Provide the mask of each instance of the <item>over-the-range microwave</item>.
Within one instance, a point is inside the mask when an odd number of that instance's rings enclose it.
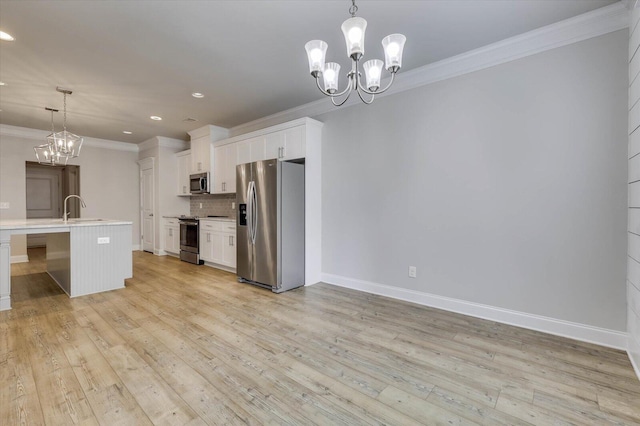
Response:
[[[209,174],[207,171],[206,173],[192,174],[190,176],[190,194],[209,194]]]

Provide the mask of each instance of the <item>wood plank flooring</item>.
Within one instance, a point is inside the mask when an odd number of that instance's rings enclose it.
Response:
[[[141,252],[134,253],[134,275],[123,290],[69,299],[45,273],[44,250],[30,250],[31,263],[12,265],[12,310],[0,313],[0,424],[103,425],[351,424],[355,425],[480,424],[490,425],[551,424],[640,424],[640,384],[624,352],[323,284],[279,294],[236,282],[233,274]]]

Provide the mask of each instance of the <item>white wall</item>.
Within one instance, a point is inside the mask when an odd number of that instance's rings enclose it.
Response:
[[[403,290],[406,296],[429,294],[607,330],[625,332],[626,204],[626,185],[627,31],[623,30],[377,100],[372,104],[338,110],[314,118],[325,123],[323,130],[322,186],[323,271],[326,282],[382,289],[388,294]],[[406,276],[409,264],[417,267],[417,279]]]
[[[629,336],[629,346],[628,351],[637,373],[640,378],[640,101],[640,53],[640,29],[637,25],[640,21],[640,8],[635,7],[630,14],[629,67],[629,105],[628,176],[629,187],[628,202],[628,262],[627,285],[627,325]]]
[[[133,221],[132,243],[134,247],[139,246],[139,174],[136,162],[138,155],[135,145],[128,150],[100,148],[88,145],[86,141],[79,157],[68,162],[80,166],[80,194],[88,205],[80,211],[81,217],[96,217]],[[10,210],[0,210],[0,219],[26,218],[26,161],[35,161],[33,146],[43,143],[48,132],[3,125],[0,129],[0,202],[10,202]],[[12,257],[26,256],[26,236],[14,236],[12,240]],[[119,148],[125,145],[116,144]]]

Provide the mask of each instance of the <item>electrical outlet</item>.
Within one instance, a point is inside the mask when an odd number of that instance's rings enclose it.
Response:
[[[110,237],[98,237],[97,242],[99,244],[109,244],[110,242]]]
[[[199,203],[199,208],[202,209],[203,208],[203,204],[201,203]]]
[[[232,202],[232,210],[235,210],[235,202]]]
[[[409,266],[408,271],[408,276],[411,278],[416,278],[417,276],[417,268],[414,266]]]
[[[10,207],[10,203],[8,202],[0,202],[0,209],[9,209]]]

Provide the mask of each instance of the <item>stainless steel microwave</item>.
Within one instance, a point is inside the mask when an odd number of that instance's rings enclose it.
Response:
[[[210,181],[208,172],[205,173],[193,174],[190,175],[190,194],[209,194],[209,183]]]

